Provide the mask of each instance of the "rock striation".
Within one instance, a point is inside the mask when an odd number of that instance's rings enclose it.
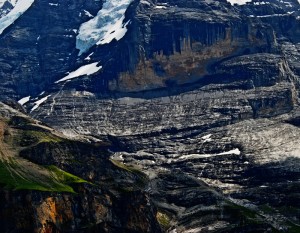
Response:
[[[56,144],[43,143],[22,149],[20,156],[37,164],[50,166],[54,165],[83,179],[106,185],[99,189],[86,183],[73,188],[80,193],[79,197],[56,194],[51,196],[34,192],[28,194],[34,202],[28,210],[38,211],[39,216],[48,216],[44,222],[37,222],[36,226],[47,226],[52,232],[76,229],[92,222],[91,231],[102,231],[115,232],[121,227],[124,232],[160,232],[154,214],[165,232],[299,232],[299,139],[300,6],[297,0],[285,0],[252,1],[243,5],[233,5],[226,1],[195,0],[191,1],[175,0],[137,0],[130,2],[121,23],[122,38],[116,37],[108,43],[89,44],[82,52],[76,46],[76,39],[81,25],[96,17],[99,11],[109,9],[100,1],[53,1],[35,0],[32,6],[13,24],[0,35],[0,98],[8,103],[18,100],[32,117],[44,122],[70,137],[80,137],[101,143],[94,145],[64,139],[58,148]],[[124,170],[124,164],[137,166],[150,177],[143,187],[133,185],[140,175]],[[44,206],[57,208],[57,214],[53,217],[45,214]],[[95,64],[98,71],[79,74],[82,68]],[[7,206],[17,200],[26,200],[9,192],[6,197],[12,197]],[[62,215],[69,217],[65,219],[66,226],[58,222]],[[104,152],[103,156],[98,155],[99,148]],[[70,162],[80,160],[84,165]],[[108,142],[105,148],[101,146],[103,141]],[[115,163],[108,162],[110,155]],[[71,75],[73,80],[65,79]],[[115,187],[121,184],[121,190]]]

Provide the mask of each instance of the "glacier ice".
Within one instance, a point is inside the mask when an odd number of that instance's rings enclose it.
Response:
[[[126,25],[127,27],[128,22],[124,22],[125,17],[125,13],[128,7],[133,0],[107,0],[103,5],[102,9],[99,11],[95,17],[84,23],[80,26],[76,40],[76,48],[80,50],[79,55],[89,50],[88,49],[97,44],[97,45],[110,43],[114,39],[119,40],[126,34],[127,30]]]

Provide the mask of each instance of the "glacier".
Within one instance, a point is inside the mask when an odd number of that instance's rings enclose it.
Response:
[[[0,18],[0,34],[2,34],[4,30],[12,24],[25,12],[29,9],[32,4],[33,4],[34,0],[20,0],[16,1],[9,1],[13,4],[11,5],[15,4],[14,8],[7,14],[4,17]],[[1,5],[1,1],[0,3]],[[2,3],[4,3],[3,1]]]
[[[119,40],[126,34],[127,30],[126,25],[127,27],[128,22],[124,23],[125,13],[130,4],[134,0],[107,0],[103,5],[102,9],[98,12],[96,16],[85,23],[81,24],[76,39],[76,48],[79,49],[79,56],[83,53],[89,50],[94,45],[106,44],[110,43],[114,39]]]

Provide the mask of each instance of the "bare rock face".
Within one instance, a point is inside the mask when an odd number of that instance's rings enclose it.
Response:
[[[75,42],[76,34],[81,23],[90,19],[86,12],[90,12],[90,14],[96,14],[102,5],[102,1],[87,0],[89,1],[52,1],[36,0],[32,5],[25,13],[18,18],[16,23],[5,29],[0,35],[1,41],[0,50],[1,56],[0,60],[1,94],[2,98],[9,96],[16,97],[30,95],[38,95],[57,79],[56,77],[65,73],[74,65],[78,51],[75,46]]]
[[[299,4],[294,1],[288,1],[290,8],[277,1],[271,1],[265,4],[252,3],[240,6],[231,6],[227,1],[195,1],[188,3],[180,1],[132,1],[125,13],[124,24],[128,31],[120,41],[114,40],[107,44],[102,44],[93,46],[79,56],[79,51],[76,47],[76,41],[81,25],[95,17],[102,6],[102,1],[50,2],[41,0],[35,0],[31,7],[16,21],[19,23],[9,26],[1,35],[1,55],[0,59],[2,85],[1,98],[9,97],[18,98],[26,96],[36,96],[44,91],[55,92],[61,85],[53,83],[85,63],[99,62],[104,69],[91,76],[86,83],[75,84],[76,89],[85,89],[97,94],[101,94],[109,92],[136,92],[161,88],[170,88],[196,82],[207,76],[215,74],[214,68],[217,63],[230,58],[246,54],[267,53],[280,55],[285,54],[285,43],[290,40],[295,47],[300,39],[298,13]],[[286,55],[285,59],[293,59]],[[293,57],[298,57],[297,52]],[[297,66],[296,60],[293,65]]]
[[[52,129],[22,114],[0,102],[0,183],[1,207],[0,214],[1,232],[121,232],[162,232],[156,218],[156,210],[144,188],[148,182],[145,174],[109,159],[108,145],[103,142],[89,143],[83,138],[77,140],[70,140]]]
[[[116,232],[120,227],[126,232],[158,232],[159,228],[153,218],[154,213],[164,232],[299,232],[299,132],[300,20],[299,2],[295,0],[284,0],[255,1],[242,5],[232,5],[224,0],[216,1],[204,0],[130,1],[123,17],[119,31],[126,32],[122,38],[116,38],[106,43],[99,41],[82,52],[76,46],[76,38],[83,23],[95,18],[100,9],[108,10],[101,1],[69,1],[49,3],[43,0],[35,0],[32,6],[13,24],[0,35],[0,99],[18,100],[31,115],[69,136],[85,135],[89,140],[103,140],[111,144],[105,158],[97,157],[98,147],[86,148],[86,144],[66,142],[56,145],[44,143],[22,150],[21,156],[37,164],[55,165],[85,179],[95,179],[110,185],[106,177],[114,177],[125,193],[129,184],[138,178],[123,171],[113,172],[107,159],[110,155],[119,166],[126,164],[137,166],[149,176],[150,181],[140,189],[122,196],[119,189],[97,189],[86,185],[77,187],[80,197],[34,193],[28,194],[35,204],[20,212],[20,216],[46,216],[38,224],[42,225],[45,232],[59,229],[63,232],[86,223],[94,222],[90,231]],[[7,203],[9,207],[17,200],[28,200],[8,193]],[[97,63],[97,72],[83,71],[86,64]],[[71,164],[67,161],[78,159],[85,164]],[[46,214],[46,209],[56,210],[55,214]],[[65,220],[67,227],[60,223],[61,218]],[[108,36],[116,34],[115,29]],[[68,81],[60,79],[70,77]],[[3,116],[8,113],[3,109]]]

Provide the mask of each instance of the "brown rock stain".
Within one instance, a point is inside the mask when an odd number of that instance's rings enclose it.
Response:
[[[65,224],[73,220],[73,213],[71,207],[71,203],[67,200],[56,200],[55,198],[49,197],[44,200],[36,209],[37,218],[39,223],[43,226],[41,228],[38,232],[42,233],[53,232],[52,229],[57,227],[55,226],[60,226],[61,224]]]
[[[213,59],[218,59],[223,58],[233,53],[238,48],[231,40],[231,34],[229,28],[226,33],[226,38],[208,47],[197,41],[193,41],[189,38],[183,38],[182,40],[180,53],[174,50],[172,55],[167,56],[161,51],[154,53],[152,59],[146,59],[145,56],[141,59],[133,73],[128,72],[124,72],[119,75],[119,79],[111,82],[110,87],[111,90],[129,91],[138,91],[156,88],[165,87],[168,80],[176,82],[178,84],[183,84],[195,81],[207,74],[207,70],[206,68],[209,62]],[[161,74],[156,70],[158,68]]]
[[[224,39],[221,39],[209,46],[205,45],[198,41],[192,41],[190,37],[182,38],[180,45],[180,52],[176,51],[174,44],[173,54],[169,55],[165,55],[161,50],[153,54],[152,58],[146,58],[143,51],[141,54],[141,58],[134,71],[132,72],[124,72],[120,73],[118,79],[110,82],[109,86],[110,90],[115,90],[128,92],[135,91],[150,90],[150,89],[166,87],[167,86],[166,81],[182,84],[194,82],[202,78],[203,76],[208,74],[207,67],[212,61],[220,60],[237,53],[239,50],[251,47],[264,46],[270,44],[276,44],[274,32],[271,28],[265,30],[269,31],[266,36],[260,35],[260,28],[254,24],[249,26],[249,32],[246,38],[242,37],[240,38],[232,36],[233,27],[226,28],[226,34]]]

